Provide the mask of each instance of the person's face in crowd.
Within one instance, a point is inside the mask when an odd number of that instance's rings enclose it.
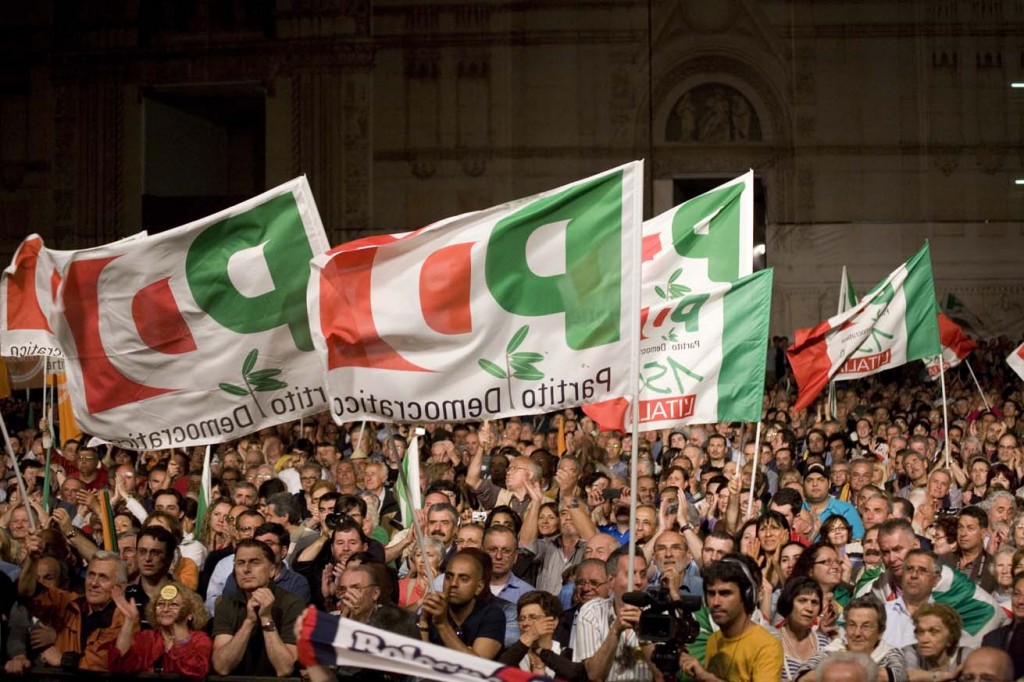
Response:
[[[260,541],[269,546],[277,558],[277,564],[284,560],[288,553],[289,547],[287,544],[283,545],[277,535],[270,533],[265,533],[255,537],[255,539]]]
[[[901,577],[905,558],[907,553],[918,546],[918,540],[911,534],[903,530],[878,536],[878,544],[882,561],[886,568],[897,579]]]
[[[479,597],[483,590],[488,588],[484,584],[481,568],[476,561],[464,556],[456,556],[449,561],[445,573],[444,586],[449,592],[449,605],[457,608],[467,605]]]
[[[757,532],[757,536],[761,543],[762,550],[769,554],[773,554],[788,538],[789,534],[783,527],[773,520],[767,520],[762,523],[760,528]]]
[[[1002,430],[1003,430],[1003,425],[997,421],[990,422],[985,430],[985,444],[988,446],[993,446],[997,444]]]
[[[24,506],[19,505],[12,510],[9,518],[8,529],[12,538],[19,541],[23,541],[29,535],[30,527],[28,513]]]
[[[1017,445],[1016,438],[1011,434],[1006,434],[999,438],[997,448],[997,457],[1000,462],[1011,467],[1015,467],[1017,454]]]
[[[426,565],[424,562],[423,553],[416,547],[412,556],[414,565],[419,576],[426,576]],[[427,556],[431,570],[432,575],[437,576],[441,558],[433,548],[427,548]]]
[[[792,467],[792,452],[787,448],[781,448],[776,450],[775,458],[776,468],[779,473],[790,470]]]
[[[887,476],[886,466],[882,462],[878,462],[873,465],[872,474],[872,484],[880,488],[884,487]]]
[[[73,462],[76,459],[79,446],[78,442],[69,441],[63,446],[62,453],[65,458]]]
[[[342,566],[346,565],[349,559],[353,554],[366,551],[366,546],[355,529],[333,532],[332,538],[331,551],[334,562]]]
[[[787,546],[783,549],[780,555],[780,568],[784,578],[787,580],[792,576],[792,572],[796,562],[802,554],[803,550],[801,546],[795,544]]]
[[[996,555],[993,561],[993,568],[996,581],[1001,591],[1009,591],[1012,586],[1013,580],[1013,558],[1011,554],[1003,552]]]
[[[872,608],[856,608],[847,610],[846,615],[847,641],[847,649],[852,652],[870,655],[877,645],[881,637],[878,613]]]
[[[849,466],[845,463],[838,463],[834,461],[831,470],[831,480],[832,486],[838,488],[844,485],[848,481],[849,475]]]
[[[386,474],[377,463],[367,464],[364,470],[364,489],[369,490],[377,494],[384,486],[387,479]]]
[[[611,588],[609,577],[604,566],[589,564],[579,568],[575,580],[574,603],[583,604],[598,598],[607,598]]]
[[[907,474],[911,481],[915,482],[923,480],[927,474],[926,464],[920,456],[913,456],[908,454],[904,460],[904,467]]]
[[[97,472],[99,464],[98,456],[95,450],[87,449],[81,452],[77,459],[77,466],[81,474],[86,477],[90,477]]]
[[[740,588],[736,583],[719,581],[714,583],[705,584],[705,602],[712,620],[720,627],[725,627],[745,614]]]
[[[1011,528],[1011,537],[1013,546],[1017,548],[1024,548],[1024,517],[1022,517],[1013,524]]]
[[[338,462],[340,457],[336,447],[332,446],[318,446],[316,449],[316,459],[321,465],[329,470],[332,470]]]
[[[841,581],[842,564],[838,554],[833,548],[825,546],[820,548],[817,552],[810,577],[820,584],[824,589],[828,589],[838,585]]]
[[[961,551],[965,553],[972,553],[982,548],[984,539],[985,531],[981,526],[980,522],[972,516],[962,515],[958,520],[958,533],[957,540]]]
[[[514,536],[510,533],[501,532],[488,534],[484,540],[483,549],[492,559],[492,582],[503,580],[508,576],[516,560],[517,554],[517,544]]]
[[[878,566],[881,562],[881,554],[878,542],[878,527],[872,529],[866,530],[862,539],[862,546],[864,550],[864,561],[866,565],[873,566]]]
[[[133,535],[123,537],[118,539],[119,554],[122,561],[124,562],[127,576],[129,580],[133,580],[138,576],[139,572],[137,557],[137,535]]]
[[[599,559],[605,562],[612,552],[619,546],[617,541],[609,535],[604,533],[598,533],[593,536],[586,543],[584,551],[584,559]]]
[[[647,583],[647,564],[645,558],[641,555],[634,556],[634,572],[632,586],[629,582],[628,577],[628,557],[622,557],[619,561],[619,570],[610,580],[610,591],[616,599],[621,599],[622,595],[629,591],[636,591],[643,590]]]
[[[645,476],[638,479],[637,494],[637,500],[638,504],[647,504],[651,505],[655,504],[657,488],[654,478],[649,476]],[[672,473],[678,476],[678,471]]]
[[[244,487],[238,486],[233,493],[233,501],[235,505],[241,505],[250,508],[254,507],[257,501],[256,496],[256,490],[248,486]]]
[[[927,659],[936,659],[946,651],[950,644],[951,633],[940,617],[932,615],[927,615],[920,618],[915,627],[915,634],[919,656]]]
[[[788,505],[778,505],[770,502],[768,510],[779,513],[784,517],[792,529],[793,527],[794,519],[792,507]]]
[[[351,489],[356,487],[356,471],[353,462],[349,460],[343,460],[336,463],[334,472],[336,481],[339,487],[345,490]]]
[[[439,540],[443,546],[448,547],[451,543],[455,534],[456,528],[456,524],[450,513],[446,511],[432,511],[428,512],[427,525],[427,531],[430,536]]]
[[[559,516],[551,506],[546,506],[541,509],[538,519],[538,530],[541,536],[545,537],[549,537],[559,533],[560,527]]]
[[[1015,503],[1011,499],[1004,497],[998,497],[993,500],[991,506],[989,514],[990,523],[990,527],[995,523],[1010,523],[1015,512]]]
[[[703,545],[701,561],[704,566],[707,566],[714,562],[719,560],[726,555],[734,551],[734,542],[720,538],[714,537],[708,537]]]
[[[172,558],[169,553],[166,545],[153,537],[144,536],[137,539],[137,558],[140,575],[146,578],[159,578],[166,575]]]
[[[166,471],[158,470],[154,470],[149,473],[148,482],[149,489],[151,494],[163,489],[167,487],[168,476]]]
[[[827,540],[833,547],[838,548],[844,547],[851,540],[850,536],[850,532],[841,522],[835,521],[831,521],[827,526],[823,534],[823,539]]]
[[[1008,682],[1014,678],[1013,661],[1003,650],[990,647],[983,647],[968,654],[961,667],[959,676],[957,680],[961,682]]]
[[[176,622],[183,622],[189,615],[184,611],[187,605],[184,595],[179,591],[173,599],[168,600],[158,596],[154,604],[154,609],[156,620],[154,625],[165,628],[171,628]]]
[[[508,459],[503,455],[493,455],[490,461],[489,471],[492,482],[496,485],[505,487],[507,482],[507,476],[509,465]]]
[[[928,493],[931,498],[935,500],[942,500],[949,494],[951,481],[949,474],[944,471],[938,470],[933,472],[929,477],[928,486]]]
[[[988,485],[992,488],[1001,488],[1010,492],[1016,492],[1014,491],[1010,491],[1010,484],[1009,479],[1004,472],[997,472],[992,478]]]
[[[79,481],[77,479],[67,478],[60,489],[60,497],[61,501],[73,504],[77,504],[77,492],[84,489],[84,485]]]
[[[222,534],[226,534],[230,528],[227,520],[232,504],[224,502],[219,502],[212,507],[210,514],[210,527],[214,533]]]
[[[277,565],[268,559],[262,550],[256,547],[243,547],[236,551],[234,568],[235,578],[239,588],[245,592],[250,593],[257,589],[269,586],[277,573]]]
[[[919,603],[928,598],[937,583],[939,578],[938,567],[930,557],[921,555],[913,555],[905,559],[901,580],[901,585],[906,598],[910,601]]]
[[[133,527],[131,519],[128,514],[116,514],[114,518],[114,525],[115,533],[120,534],[128,531]]]
[[[236,526],[235,535],[236,541],[252,538],[255,530],[263,521],[261,516],[251,514],[239,517],[236,521]]]
[[[315,469],[302,469],[300,472],[300,487],[304,493],[308,494],[312,487],[320,478]]]
[[[808,592],[797,595],[793,600],[791,615],[786,618],[788,624],[792,625],[805,630],[810,630],[816,623],[818,618],[821,614],[822,608],[821,600],[817,594],[813,592]]]
[[[858,438],[858,442],[867,443],[871,440],[872,428],[871,422],[866,419],[859,419],[856,426],[856,431]]]
[[[685,478],[680,471],[671,471],[665,481],[666,485],[677,488],[679,490],[685,490],[686,487]]]
[[[1024,622],[1024,576],[1018,576],[1014,581],[1011,596],[1011,607],[1013,614],[1014,622]],[[1020,573],[1020,570],[1015,573]]]
[[[818,471],[813,471],[805,477],[804,484],[805,498],[812,503],[816,503],[824,501],[828,496],[828,479]]]
[[[932,541],[933,543],[933,550],[938,554],[954,553],[959,549],[955,537],[951,539],[947,537],[946,533],[936,529],[933,533]]]
[[[813,454],[823,454],[825,447],[825,439],[820,433],[810,433],[807,438],[807,443],[808,451]]]
[[[835,440],[828,447],[833,458],[833,462],[840,461],[845,461],[848,455],[845,443],[839,440]]]
[[[659,535],[655,543],[653,553],[653,562],[662,574],[667,570],[674,570],[682,573],[690,563],[688,552],[684,537],[679,533],[672,531],[668,531]]]
[[[154,501],[154,509],[157,511],[163,511],[179,519],[182,517],[183,511],[180,507],[174,495],[158,495]]]
[[[984,487],[987,482],[987,478],[990,466],[987,462],[979,460],[973,463],[970,468],[971,476],[971,480],[974,485],[978,487]]]
[[[646,542],[654,536],[657,528],[657,511],[650,507],[637,508],[636,515],[636,536],[638,542]]]
[[[857,460],[859,461],[854,462],[850,469],[850,486],[852,491],[859,492],[862,488],[870,483],[873,473],[873,468],[870,462]]]
[[[481,527],[475,525],[472,525],[459,528],[456,539],[456,546],[459,550],[467,548],[481,548],[482,546],[484,531]]]
[[[116,561],[99,559],[90,562],[85,579],[85,594],[86,602],[94,609],[105,607],[111,600],[113,587],[116,583],[118,572],[118,566]]]
[[[726,455],[726,442],[721,436],[715,436],[708,439],[706,447],[707,456],[711,460],[717,462],[722,460]]]
[[[37,563],[37,581],[48,588],[56,589],[60,587],[59,582],[60,570],[58,560],[50,556],[44,556],[39,559]]]
[[[375,609],[380,595],[380,588],[372,583],[371,579],[365,572],[356,570],[346,570],[340,578],[336,593],[339,598],[343,598],[352,593],[355,597],[355,602],[347,616],[355,621],[366,622]]]
[[[889,515],[889,508],[885,500],[880,497],[875,496],[866,498],[861,505],[859,511],[865,528],[872,528],[877,526],[884,522]]]
[[[567,501],[563,500],[560,507],[560,530],[563,536],[574,536],[578,535],[578,531],[573,520]]]

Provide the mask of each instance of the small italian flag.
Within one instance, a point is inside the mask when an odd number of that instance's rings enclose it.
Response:
[[[1007,362],[1010,366],[1018,375],[1024,381],[1024,342],[1007,357]]]
[[[942,372],[957,366],[972,352],[977,348],[977,344],[963,333],[962,329],[946,315],[940,312],[938,316],[938,321],[942,351],[941,359],[943,363]],[[941,356],[933,356],[924,360],[929,380],[934,380],[940,376],[939,360]]]
[[[204,520],[211,502],[212,494],[211,451],[211,447],[207,444],[205,452],[202,471],[195,528],[195,533],[197,537],[202,531]]]
[[[409,444],[400,466],[402,471],[399,483],[395,488],[396,499],[401,513],[402,521],[406,528],[412,528],[411,524],[415,522],[414,511],[422,506],[420,484],[420,467],[419,446],[420,440],[418,435],[414,435]]]
[[[809,407],[832,378],[849,379],[867,376],[941,353],[935,296],[929,249],[927,242],[911,259],[899,267],[869,293],[854,307],[811,328],[796,331],[795,343],[786,351],[800,391],[794,407],[799,410]]]

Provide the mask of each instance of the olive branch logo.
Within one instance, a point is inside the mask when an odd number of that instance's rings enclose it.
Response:
[[[254,348],[247,355],[243,361],[241,369],[241,376],[244,386],[223,382],[219,383],[219,388],[229,394],[242,397],[251,397],[261,416],[265,418],[267,416],[256,397],[256,392],[262,392],[275,391],[287,387],[286,383],[274,378],[281,374],[282,370],[278,368],[254,369],[259,355],[258,349]]]
[[[665,286],[655,286],[655,293],[664,300],[671,300],[683,297],[686,294],[691,292],[691,288],[677,282],[683,273],[683,269],[678,267],[670,276]]]
[[[487,373],[499,379],[505,380],[508,385],[510,405],[515,410],[515,404],[512,395],[512,389],[511,380],[536,381],[543,379],[545,375],[535,365],[544,359],[543,354],[534,352],[517,351],[525,340],[529,332],[529,325],[524,325],[513,335],[506,347],[504,368],[496,363],[484,358],[478,359],[478,365]]]

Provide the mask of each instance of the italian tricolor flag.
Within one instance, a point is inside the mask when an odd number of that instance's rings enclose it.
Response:
[[[832,378],[849,379],[867,376],[941,353],[936,303],[929,248],[927,242],[919,252],[892,273],[861,300],[856,306],[825,321],[812,328],[797,330],[794,343],[787,352],[799,389],[799,395],[794,407],[799,410],[808,407]]]
[[[938,322],[942,352],[941,359],[943,363],[942,371],[948,370],[957,366],[972,352],[977,348],[977,344],[963,332],[961,328],[946,315],[940,312],[938,316]],[[941,356],[934,356],[924,360],[929,380],[937,379],[940,373],[939,361]]]
[[[1007,357],[1007,362],[1023,381],[1024,379],[1024,342]]]

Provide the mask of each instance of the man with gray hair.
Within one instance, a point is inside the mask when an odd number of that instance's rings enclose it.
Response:
[[[43,542],[38,533],[31,533],[24,541],[29,554],[23,563],[18,583],[18,594],[28,603],[31,614],[56,631],[56,641],[41,656],[46,665],[72,670],[108,671],[108,650],[116,640],[125,619],[113,602],[112,594],[115,589],[123,590],[127,580],[124,564],[116,552],[97,551],[90,560],[86,574],[84,595],[40,584],[37,579],[37,565],[43,551]]]
[[[816,682],[874,682],[879,679],[879,671],[878,666],[867,654],[848,652],[835,652],[827,656],[817,670]]]
[[[823,652],[811,657],[800,669],[797,679],[806,682],[813,679],[812,675],[828,657],[839,651],[866,655],[886,670],[889,682],[905,682],[909,679],[902,651],[884,641],[882,636],[886,629],[886,610],[882,602],[872,594],[855,598],[848,603],[844,612],[846,621],[844,638],[831,643]]]

